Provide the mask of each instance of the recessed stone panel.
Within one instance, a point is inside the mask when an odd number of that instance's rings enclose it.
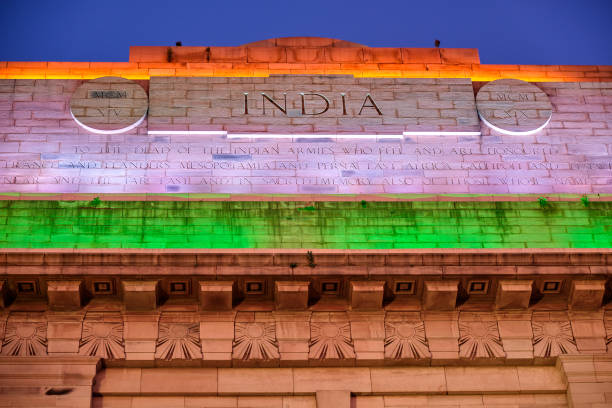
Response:
[[[266,78],[152,77],[150,83],[149,129],[155,131],[182,130],[199,131],[226,131],[231,134],[265,133],[272,134],[377,134],[381,133],[401,135],[405,131],[478,131],[480,126],[477,114],[471,79],[461,78],[355,78],[350,75],[272,75]]]

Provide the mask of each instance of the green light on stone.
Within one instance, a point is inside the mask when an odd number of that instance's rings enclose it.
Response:
[[[483,201],[396,201],[348,202],[336,201],[311,203],[282,201],[98,201],[52,201],[0,200],[0,246],[7,248],[287,248],[372,249],[417,248],[606,248],[612,247],[612,202],[589,202],[588,207],[579,201],[556,201],[543,211],[538,201],[487,202]]]

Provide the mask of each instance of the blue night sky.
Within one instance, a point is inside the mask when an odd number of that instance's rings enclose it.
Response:
[[[559,0],[449,1],[445,0],[401,1],[371,0],[366,1],[278,0],[274,1],[210,0],[171,1],[153,0],[54,0],[0,0],[0,60],[87,61],[128,61],[129,45],[171,45],[180,40],[184,45],[233,46],[268,38],[290,36],[314,36],[338,38],[370,46],[405,47],[433,47],[434,38],[441,39],[441,47],[478,48],[483,64],[589,64],[612,65],[612,0]]]

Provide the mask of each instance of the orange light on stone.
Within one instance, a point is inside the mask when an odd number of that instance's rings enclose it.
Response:
[[[20,62],[6,62],[0,62],[0,78],[5,79],[93,79],[105,76],[118,76],[133,80],[148,80],[154,76],[199,77],[267,77],[271,75],[350,75],[360,78],[470,78],[474,81],[488,82],[496,79],[511,78],[532,82],[612,81],[612,71],[583,72],[559,70],[559,66],[541,67],[551,69],[537,71],[526,65],[524,70],[516,70],[516,66],[508,66],[507,70],[502,66],[494,65],[492,70],[487,69],[487,65],[467,66],[435,64],[435,68],[429,65],[424,70],[422,64],[398,64],[400,69],[387,69],[375,68],[370,64],[351,64],[350,68],[336,68],[326,67],[330,64],[291,64],[243,63],[221,68],[215,63],[186,63],[164,64],[163,68],[156,63],[128,63],[108,63],[103,67],[97,66],[98,63],[91,62],[89,67],[85,67],[78,61],[73,68],[67,63],[60,68],[54,66],[57,62],[41,62],[35,68]],[[417,65],[418,69],[413,70],[407,69],[400,65]],[[298,70],[290,65],[303,65]],[[277,67],[282,64],[286,67]],[[591,76],[578,76],[587,74]]]

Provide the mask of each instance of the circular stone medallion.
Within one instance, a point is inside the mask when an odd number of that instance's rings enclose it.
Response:
[[[70,103],[71,114],[76,122],[85,129],[94,133],[110,134],[126,132],[136,127],[145,119],[148,107],[148,98],[144,89],[138,83],[119,77],[101,77],[84,83],[76,90],[72,96]]]
[[[486,125],[499,132],[512,135],[527,135],[535,133],[544,128],[550,120],[552,115],[552,106],[547,95],[536,86],[527,82],[515,79],[500,79],[488,83],[479,90],[476,99],[478,114]]]

